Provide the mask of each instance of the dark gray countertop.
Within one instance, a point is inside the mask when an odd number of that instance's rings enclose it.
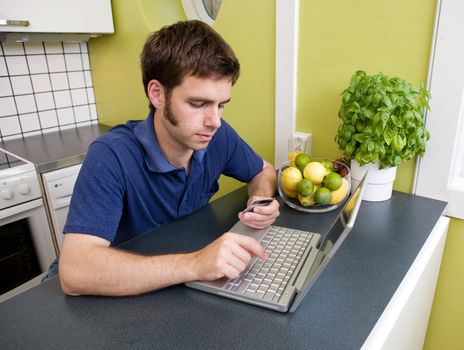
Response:
[[[20,295],[0,304],[0,342],[5,349],[94,349],[98,348],[117,349],[322,349],[359,349],[369,334],[410,267],[446,206],[443,202],[394,191],[392,199],[384,202],[363,202],[355,227],[294,314],[283,314],[190,289],[181,285],[135,297],[116,298],[108,297],[66,297],[61,293],[57,279],[53,279]],[[235,214],[245,206],[246,190],[240,189],[215,201],[191,215],[147,233],[126,243],[123,248],[144,253],[161,253],[187,251],[200,248],[231,227],[237,218]],[[278,224],[319,231],[326,229],[337,213],[307,214],[282,206]]]
[[[111,128],[110,126],[99,124],[94,124],[87,126],[82,126],[70,129],[38,135],[7,141],[0,143],[0,148],[6,150],[27,160],[35,164],[39,173],[42,173],[81,163],[87,151],[89,144],[99,136]]]

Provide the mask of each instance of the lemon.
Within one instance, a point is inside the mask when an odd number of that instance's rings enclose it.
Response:
[[[356,203],[357,198],[359,195],[359,191],[355,191],[355,192],[346,205],[343,211],[347,215],[349,215],[352,211],[353,210]]]
[[[296,151],[290,151],[288,154],[289,165],[292,167],[296,167],[295,163],[295,159],[298,154],[302,153],[302,151],[298,150],[294,150]]]
[[[325,186],[326,186],[329,190],[334,191],[338,189],[342,186],[342,178],[339,173],[333,172],[331,172],[325,176],[323,181]]]
[[[299,182],[296,190],[299,195],[304,196],[308,196],[312,195],[314,190],[314,186],[311,180],[307,179],[303,179],[299,181]]]
[[[324,187],[321,187],[316,191],[314,195],[314,199],[316,203],[322,205],[329,204],[332,198],[332,196],[331,192],[328,188]]]
[[[294,191],[288,190],[282,187],[282,190],[285,196],[287,196],[289,198],[297,198],[297,194],[298,195],[296,191]]]
[[[299,194],[298,195],[298,200],[301,205],[305,207],[311,206],[315,204],[316,203],[313,196],[303,196]]]
[[[349,185],[348,181],[344,178],[342,178],[342,183],[340,187],[337,190],[333,191],[332,192],[332,198],[330,202],[330,204],[336,204],[341,202],[345,197],[349,189]]]
[[[304,178],[309,179],[315,184],[320,184],[323,180],[327,172],[327,170],[321,163],[314,161],[309,163],[305,166],[305,167],[303,171]]]
[[[300,180],[303,178],[301,172],[295,167],[288,167],[282,171],[281,182],[282,187],[287,190],[290,191],[296,191],[297,186]]]

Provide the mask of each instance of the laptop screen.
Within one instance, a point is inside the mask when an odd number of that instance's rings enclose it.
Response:
[[[361,204],[363,195],[367,182],[367,178],[368,174],[366,174],[352,194],[345,203],[338,217],[326,235],[321,238],[321,242],[318,248],[319,252],[308,276],[301,289],[297,294],[290,310],[290,313],[294,311],[312,285],[328,264],[330,260],[346,238],[353,227]]]

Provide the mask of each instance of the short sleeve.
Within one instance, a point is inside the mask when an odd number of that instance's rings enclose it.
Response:
[[[124,189],[123,178],[119,161],[108,146],[99,142],[95,142],[90,146],[78,176],[74,189],[67,219],[64,229],[64,233],[82,233],[94,235],[105,239],[111,242],[115,241],[114,240],[121,217],[123,207]]]
[[[226,165],[224,169],[223,174],[234,178],[243,182],[249,182],[259,173],[263,170],[264,161],[237,133],[231,126],[225,123],[225,129],[227,141],[227,156]]]

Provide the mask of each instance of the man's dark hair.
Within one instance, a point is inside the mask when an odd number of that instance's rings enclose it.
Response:
[[[219,34],[208,25],[200,21],[193,20],[180,22],[165,27],[149,35],[140,57],[144,90],[148,97],[147,88],[149,82],[154,79],[158,80],[164,87],[168,96],[174,87],[180,85],[185,77],[190,75],[201,78],[229,79],[234,85],[238,78],[240,71],[239,62],[231,48]],[[150,102],[150,110],[156,110]]]

